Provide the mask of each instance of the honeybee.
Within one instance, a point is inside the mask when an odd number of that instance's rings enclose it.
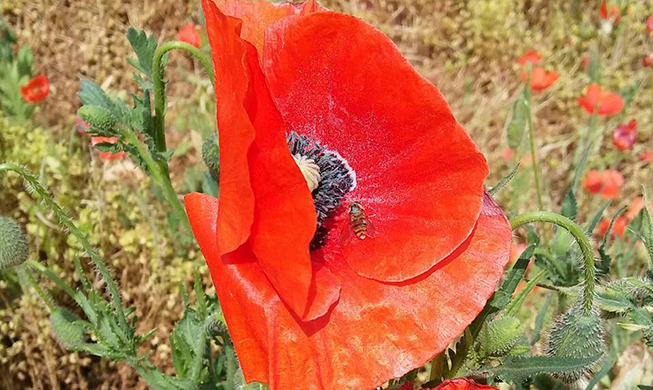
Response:
[[[356,237],[362,240],[369,236],[369,222],[365,210],[361,204],[355,201],[350,204],[349,209],[349,220],[352,228]]]

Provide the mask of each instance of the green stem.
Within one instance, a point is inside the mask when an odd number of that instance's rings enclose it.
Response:
[[[526,84],[526,95],[525,93],[528,109],[528,122],[529,140],[531,157],[538,203],[539,209],[543,210],[542,190],[541,185],[540,174],[536,155],[534,135],[534,128],[532,118],[532,110],[531,99],[532,95],[530,78],[531,80],[531,67],[529,64],[528,75],[528,80]]]
[[[20,175],[27,183],[29,188],[34,192],[38,194],[44,204],[56,215],[59,220],[60,224],[64,226],[69,233],[73,235],[89,257],[105,281],[111,296],[114,308],[122,325],[127,328],[126,320],[119,291],[115,281],[106,265],[101,258],[99,254],[72,220],[61,208],[55,201],[48,191],[40,183],[36,177],[23,167],[12,163],[4,163],[0,165],[0,172],[7,171],[12,171]]]
[[[593,303],[595,288],[595,269],[593,252],[589,240],[581,227],[568,218],[552,212],[542,211],[535,211],[522,214],[510,220],[512,230],[514,230],[524,225],[534,222],[546,222],[556,224],[569,232],[574,237],[578,244],[583,255],[584,265],[583,269],[584,273],[583,310],[589,312],[593,307]]]
[[[591,149],[593,145],[593,137],[598,119],[596,112],[590,118],[588,124],[588,129],[583,144],[584,144],[578,164],[574,175],[573,184],[573,191],[576,191],[582,175],[585,169]]]
[[[225,345],[225,353],[227,358],[226,367],[226,390],[236,390],[235,383],[235,378],[238,364],[236,358],[235,352],[232,346]]]
[[[506,306],[505,313],[507,315],[516,316],[526,297],[537,285],[538,282],[548,273],[548,269],[544,269],[530,280],[527,284],[511,302]]]
[[[189,44],[178,41],[172,41],[159,46],[155,51],[152,65],[155,107],[155,141],[159,151],[166,151],[166,145],[164,127],[164,120],[166,103],[165,96],[165,84],[163,80],[164,66],[163,58],[166,53],[175,49],[184,50],[197,58],[206,71],[213,84],[214,80],[213,68],[210,61],[201,50]]]
[[[565,275],[565,271],[562,267],[560,263],[556,260],[554,256],[552,255],[547,251],[541,248],[535,248],[534,250],[534,254],[542,256],[550,265],[554,267],[560,276],[561,276]]]
[[[170,178],[166,172],[162,171],[161,165],[156,163],[147,152],[138,138],[134,133],[120,126],[118,128],[124,140],[135,147],[145,162],[155,182],[162,188],[165,199],[169,202],[178,218],[187,230],[192,236],[192,229],[187,215],[184,206],[179,199],[172,185]]]
[[[75,291],[64,281],[55,273],[51,270],[42,264],[33,260],[27,260],[26,264],[42,273],[56,284],[60,288],[65,292],[73,299],[78,303],[80,302]]]
[[[34,277],[31,271],[28,267],[24,266],[20,268],[20,272],[24,274],[25,277],[46,305],[51,313],[56,310],[56,308],[50,297],[43,291]]]

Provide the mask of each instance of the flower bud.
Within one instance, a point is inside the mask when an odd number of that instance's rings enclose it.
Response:
[[[0,270],[5,269],[19,265],[26,261],[29,255],[29,249],[26,237],[22,230],[13,220],[0,216]]]
[[[104,132],[112,132],[115,127],[116,119],[110,111],[102,107],[93,105],[84,105],[78,111],[78,116],[84,121],[91,125],[91,130],[98,130]]]
[[[515,317],[505,315],[487,324],[483,329],[480,336],[478,349],[480,357],[499,356],[503,356],[509,353],[523,334],[524,330],[524,325]]]
[[[202,146],[202,157],[205,163],[209,169],[209,171],[215,180],[219,180],[220,164],[220,158],[219,141],[218,134],[214,133],[205,139]]]
[[[556,320],[549,334],[549,356],[577,358],[583,358],[598,357],[596,361],[597,363],[606,350],[604,338],[604,330],[602,322],[596,310],[587,312],[578,307],[574,306]],[[588,376],[594,371],[596,365],[590,365],[580,369],[554,374],[557,378],[567,383],[572,383]]]
[[[65,309],[61,308],[58,308],[51,313],[51,322],[54,335],[61,344],[67,348],[73,348],[82,344],[86,341],[86,329],[75,321],[82,321],[79,317]]]

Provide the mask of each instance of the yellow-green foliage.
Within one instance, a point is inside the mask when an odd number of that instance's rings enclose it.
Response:
[[[180,314],[179,281],[188,284],[192,278],[193,268],[199,264],[199,254],[191,242],[183,245],[178,238],[181,233],[168,231],[166,217],[169,209],[151,193],[148,181],[134,177],[134,169],[126,165],[120,173],[121,162],[105,163],[97,160],[87,146],[88,137],[79,135],[71,129],[67,129],[69,137],[57,139],[53,134],[63,131],[12,125],[5,118],[0,118],[0,132],[3,142],[3,161],[13,161],[25,165],[46,183],[57,200],[88,236],[110,266],[122,288],[126,302],[137,306],[140,323],[139,330],[143,332],[156,327],[158,331],[150,341],[154,356],[164,368],[171,364],[167,348],[167,338]],[[0,310],[0,378],[0,388],[17,389],[29,384],[34,388],[49,389],[55,388],[82,389],[87,387],[89,378],[102,378],[107,381],[125,381],[136,388],[137,376],[129,369],[115,377],[116,367],[99,359],[67,353],[51,335],[49,317],[44,306],[28,288],[23,296],[17,294],[17,286],[9,274],[0,277],[0,293],[11,305]],[[25,191],[22,182],[18,177],[3,173],[0,177],[0,213],[15,218],[26,227],[33,257],[43,261],[74,286],[80,286],[74,271],[74,257],[83,255],[75,241],[60,228],[55,218]],[[81,315],[70,299],[43,278],[43,285],[51,289],[56,303]],[[95,272],[88,266],[87,273],[94,280]]]

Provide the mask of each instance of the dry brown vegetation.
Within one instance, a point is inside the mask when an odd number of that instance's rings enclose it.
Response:
[[[580,63],[590,52],[590,42],[597,42],[604,56],[603,85],[617,91],[643,81],[643,87],[622,120],[636,118],[640,129],[635,150],[625,155],[612,150],[608,130],[601,155],[591,164],[619,169],[627,179],[623,195],[613,207],[626,204],[640,192],[640,183],[653,183],[653,169],[637,160],[643,150],[653,148],[653,69],[641,67],[641,58],[653,49],[653,45],[643,32],[645,18],[653,9],[653,0],[633,1],[617,29],[609,35],[587,37],[598,25],[598,1],[578,1],[579,15],[574,14],[573,1],[557,0],[327,0],[327,7],[362,17],[388,34],[411,62],[443,91],[456,115],[489,158],[491,174],[488,184],[492,184],[509,169],[499,156],[506,146],[503,134],[511,103],[519,88],[519,69],[514,60],[530,47],[544,53],[546,65],[562,74],[553,88],[536,98],[536,136],[545,182],[545,205],[557,211],[572,172],[570,165],[578,138],[588,118],[575,101],[589,83]],[[76,95],[81,77],[88,77],[124,96],[133,89],[131,72],[124,58],[132,54],[124,35],[129,25],[150,30],[161,41],[172,39],[181,25],[197,20],[199,2],[178,0],[5,0],[1,10],[18,32],[20,41],[33,47],[37,70],[50,76],[52,91],[36,118],[41,128],[31,131],[0,121],[0,131],[14,142],[7,156],[42,174],[61,203],[93,238],[118,276],[128,303],[137,305],[141,330],[159,328],[150,343],[155,352],[153,360],[161,367],[172,368],[166,338],[181,313],[178,282],[189,283],[193,267],[202,260],[190,242],[182,242],[167,229],[162,202],[152,195],[150,186],[127,164],[98,162],[84,141],[71,130],[79,103]],[[0,294],[0,389],[146,389],[129,367],[81,354],[66,352],[50,335],[47,312],[34,295]],[[23,192],[19,180],[0,178],[0,211],[27,226],[33,249],[32,255],[73,279],[71,261],[79,253],[61,229]],[[191,61],[176,52],[171,59],[171,107],[168,133],[182,145],[193,120],[177,121],[174,115],[206,117],[207,111],[194,112],[197,85],[189,84],[186,78],[203,76]],[[188,166],[194,166],[199,141],[195,135],[187,144],[189,152],[172,161],[179,192],[189,185],[182,181]],[[507,203],[508,191],[503,204],[509,212],[534,206],[534,193],[523,194]],[[587,200],[582,209],[589,210],[599,202]],[[60,303],[72,305],[53,291]]]

